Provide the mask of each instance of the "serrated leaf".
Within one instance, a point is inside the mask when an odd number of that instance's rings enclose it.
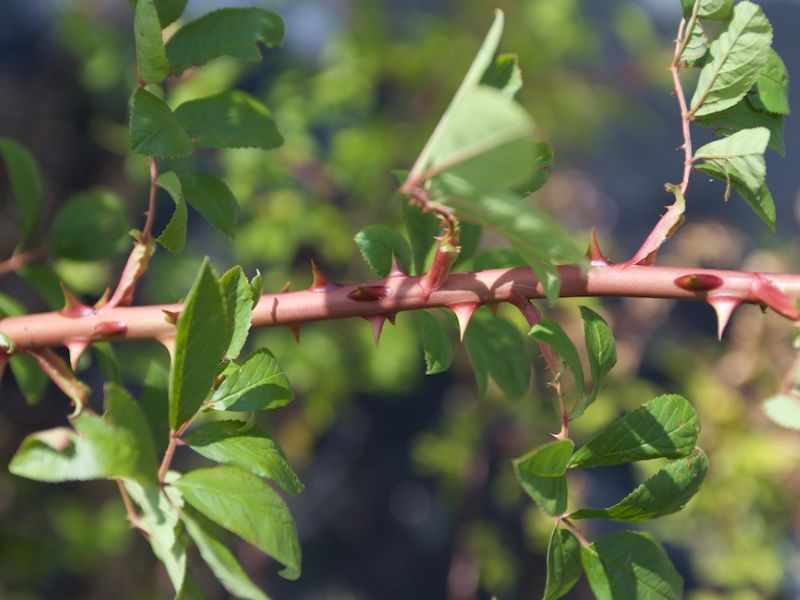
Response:
[[[134,33],[136,52],[137,72],[139,79],[147,83],[156,84],[161,83],[167,76],[169,68],[161,31],[162,27],[154,0],[136,0],[134,15]]]
[[[261,53],[258,47],[259,42],[268,47],[280,46],[284,36],[284,24],[280,16],[273,12],[257,8],[223,8],[206,14],[184,25],[167,43],[166,50],[170,65],[170,73],[179,74],[188,67],[202,65],[215,58],[226,55],[241,59],[257,61],[261,61]]]
[[[285,491],[294,497],[303,491],[304,486],[291,468],[277,443],[265,432],[256,427],[247,427],[247,423],[240,421],[216,421],[201,426],[183,437],[183,441],[194,450],[206,458],[222,463],[238,467],[254,474],[274,481]]]
[[[578,580],[581,574],[580,544],[573,534],[566,529],[558,527],[553,530],[548,547],[547,558],[547,578],[543,600],[557,600],[569,592]]]
[[[239,90],[228,90],[215,95],[185,102],[177,107],[174,113],[176,119],[186,131],[195,147],[200,148],[240,148],[249,147],[267,149],[278,147],[283,143],[283,139],[269,110],[262,103],[252,96]]]
[[[543,283],[549,303],[553,303],[557,299],[560,286],[560,277],[553,265],[553,261],[583,265],[586,261],[584,254],[577,250],[568,235],[546,215],[514,194],[506,193],[490,195],[486,194],[476,198],[448,197],[441,202],[453,208],[459,218],[493,229],[505,237],[519,254],[523,256]]]
[[[39,218],[42,206],[43,190],[41,173],[36,159],[28,149],[10,138],[0,136],[0,155],[4,163],[14,201],[20,216],[20,240],[23,244],[28,241],[35,228]]]
[[[710,43],[701,22],[697,19],[689,21],[684,35],[686,40],[680,56],[680,62],[690,66],[700,66],[708,52]]]
[[[184,249],[187,237],[187,230],[188,212],[180,178],[172,171],[160,174],[157,180],[158,185],[167,192],[176,205],[169,222],[161,233],[156,239],[164,248],[173,253],[179,253]]]
[[[141,88],[136,88],[131,100],[130,121],[130,149],[135,153],[158,157],[181,157],[191,155],[193,147],[189,136],[165,103],[149,92]]]
[[[702,116],[723,110],[736,104],[748,91],[760,76],[767,62],[772,41],[772,27],[759,6],[747,0],[743,0],[734,7],[733,17],[727,27],[710,46],[712,60],[705,65],[701,71],[691,105],[690,113],[694,116]]]
[[[176,20],[181,17],[188,2],[188,0],[154,0],[160,23],[162,28],[165,28]]]
[[[512,462],[516,477],[524,491],[549,515],[556,516],[563,514],[566,509],[567,501],[567,489],[565,471],[573,450],[573,442],[567,439],[551,442],[543,445],[520,458],[516,459]]]
[[[420,275],[424,273],[426,258],[435,242],[435,238],[439,233],[441,227],[440,220],[434,215],[430,213],[424,213],[417,207],[407,202],[404,204],[403,217],[410,243],[414,269],[413,274]]]
[[[75,430],[63,427],[37,432],[26,437],[10,463],[9,470],[16,475],[36,480],[49,482],[86,480],[104,478],[122,478],[155,484],[157,467],[155,453],[146,423],[138,407],[122,388],[111,384],[106,387],[106,412],[103,417],[85,411],[72,420]]]
[[[229,325],[231,333],[225,357],[231,359],[238,357],[246,341],[251,325],[251,321],[254,305],[253,292],[251,286],[239,265],[228,270],[221,278],[220,282],[226,307]]]
[[[411,251],[408,243],[402,235],[394,229],[382,224],[373,224],[366,227],[357,233],[354,239],[364,259],[379,276],[386,277],[391,270],[393,256],[396,257],[401,267],[405,272],[409,271],[411,259]]]
[[[218,580],[227,591],[239,598],[247,600],[269,600],[267,596],[255,585],[245,572],[234,555],[223,542],[218,539],[209,521],[201,515],[193,511],[185,510],[181,517],[187,531],[197,546],[201,556]]]
[[[521,399],[528,389],[530,381],[530,362],[523,337],[514,325],[500,317],[494,317],[488,310],[480,309],[475,312],[464,337],[464,344],[473,367],[478,385],[478,394],[481,399],[486,396],[489,374],[506,396],[513,400]]]
[[[776,210],[773,197],[765,182],[753,190],[735,174],[726,171],[719,165],[706,162],[696,167],[696,169],[724,182],[728,187],[732,186],[745,201],[757,217],[763,222],[774,232],[776,221]],[[730,190],[726,187],[725,198],[727,198]]]
[[[789,76],[784,62],[774,49],[770,49],[766,65],[756,83],[755,88],[747,97],[751,104],[758,110],[780,115],[790,115],[790,108],[788,96]]]
[[[766,167],[763,155],[768,145],[770,133],[766,128],[760,127],[740,130],[728,137],[708,143],[697,150],[693,160],[702,160],[713,168],[736,178],[751,191],[758,189],[764,182],[766,171]]]
[[[754,108],[750,99],[751,95],[729,108],[694,120],[696,124],[712,130],[715,135],[729,135],[744,129],[759,128],[767,128],[770,132],[768,147],[782,156],[786,154],[783,135],[784,117],[780,115],[763,112]]]
[[[260,349],[250,355],[244,362],[228,375],[214,392],[209,402],[210,406],[216,410],[245,411],[274,409],[285,405],[293,399],[288,380],[274,356],[266,349]]]
[[[762,408],[766,415],[775,423],[783,427],[791,429],[800,430],[800,400],[797,396],[789,394],[777,394],[764,401]]]
[[[585,409],[593,403],[603,384],[607,375],[615,365],[617,360],[617,351],[613,333],[608,325],[600,315],[585,306],[581,306],[580,310],[583,323],[584,337],[592,378],[592,389],[584,404],[580,401],[571,415],[572,419],[579,417]]]
[[[683,581],[669,560],[663,548],[650,534],[642,532],[625,531],[607,534],[588,546],[581,546],[581,560],[592,590],[598,600],[617,600],[621,599],[640,600],[680,600],[683,596]]]
[[[300,547],[294,522],[285,504],[278,494],[262,479],[236,467],[218,467],[190,471],[173,483],[181,492],[185,501],[207,517],[285,565],[281,575],[289,579],[296,579],[300,574]]]
[[[135,482],[125,481],[125,487],[130,497],[140,509],[139,524],[147,533],[147,538],[156,556],[164,565],[168,575],[176,592],[183,590],[186,577],[186,546],[181,535],[180,511],[183,505],[182,497],[175,487],[168,485],[163,488],[153,485],[144,486]],[[176,474],[169,473],[166,480],[167,485],[174,482]]]
[[[688,455],[694,447],[700,430],[700,425],[696,412],[686,399],[678,395],[663,395],[645,403],[637,409],[628,413],[607,427],[584,446],[575,452],[570,463],[570,468],[581,468],[597,466],[622,464],[635,461],[662,457],[669,458],[678,458]]]
[[[218,364],[227,346],[226,310],[220,286],[206,258],[182,307],[177,323],[174,354],[170,375],[169,398],[169,420],[171,428],[175,430],[194,415],[201,406],[213,384]]]
[[[570,370],[576,383],[579,394],[582,396],[584,392],[584,377],[582,368],[576,347],[558,323],[551,320],[543,320],[542,322],[535,325],[530,329],[529,334],[539,341],[546,343],[557,353]]]
[[[451,364],[453,355],[451,342],[440,322],[432,315],[426,311],[420,310],[415,313],[418,320],[426,367],[426,374],[430,375],[446,371]]]
[[[521,70],[518,63],[518,56],[515,54],[500,54],[494,58],[484,73],[479,84],[494,88],[499,90],[503,95],[516,101],[521,103],[522,89],[522,77]]]
[[[598,518],[629,522],[634,522],[658,518],[681,510],[698,491],[705,477],[708,467],[708,459],[701,449],[695,448],[692,454],[670,463],[640,485],[618,503],[606,509],[581,509],[573,512],[569,517],[576,519]]]
[[[200,172],[181,174],[180,180],[186,202],[201,214],[207,222],[230,239],[234,238],[239,209],[239,205],[230,189],[224,181],[208,173]]]
[[[681,0],[682,7],[684,16],[688,19],[693,14],[695,3],[697,6],[697,17],[715,20],[725,20],[731,18],[732,14],[734,0]]]
[[[114,193],[108,190],[96,189],[79,193],[72,197],[58,209],[48,235],[48,245],[56,256],[79,261],[92,261],[110,258],[129,247],[130,238],[128,234],[131,225],[124,202]]]
[[[533,141],[532,146],[536,166],[532,176],[526,182],[522,187],[525,192],[529,194],[536,192],[544,186],[549,179],[554,159],[553,151],[550,145],[542,141]]]

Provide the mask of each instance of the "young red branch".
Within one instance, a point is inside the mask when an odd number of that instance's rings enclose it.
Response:
[[[37,249],[28,250],[14,255],[4,261],[0,262],[0,276],[2,276],[14,272],[30,263],[39,259],[46,255],[46,250],[43,248],[35,248]]]
[[[509,301],[515,293],[527,298],[543,298],[545,290],[529,267],[451,274],[443,286],[426,297],[420,287],[420,277],[393,276],[382,280],[341,286],[322,291],[309,290],[263,295],[255,308],[252,318],[254,327],[297,326],[310,322],[375,315],[388,315],[402,311],[449,306],[466,302],[488,304]],[[800,275],[745,272],[707,269],[646,266],[602,266],[581,270],[578,266],[566,265],[558,268],[562,279],[561,296],[566,297],[600,297],[607,296],[699,300],[712,304],[724,299],[769,306],[791,320],[800,320],[800,313],[793,307],[791,299],[800,297]],[[181,304],[131,307],[116,307],[103,312],[73,318],[55,311],[0,319],[0,330],[12,340],[18,350],[58,346],[77,338],[116,340],[152,339],[165,338],[174,334],[174,314],[180,312]],[[382,291],[363,300],[358,293],[359,289]],[[113,334],[97,335],[106,330],[108,321],[119,324]],[[690,284],[686,281],[714,281],[714,287]]]

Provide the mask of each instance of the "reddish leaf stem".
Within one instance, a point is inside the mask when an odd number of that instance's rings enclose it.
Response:
[[[41,247],[22,252],[14,255],[4,261],[0,262],[0,276],[2,276],[14,272],[32,262],[44,257],[47,253],[45,247]]]
[[[140,236],[140,241],[145,244],[150,241],[152,229],[154,222],[156,210],[156,201],[158,188],[157,184],[158,172],[158,167],[156,161],[153,157],[149,157],[148,161],[150,173],[150,179],[148,207],[146,215],[146,221]]]

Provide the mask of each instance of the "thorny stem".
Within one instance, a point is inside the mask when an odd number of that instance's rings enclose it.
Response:
[[[45,256],[47,252],[44,247],[40,247],[22,252],[14,255],[4,261],[0,262],[0,276],[2,276],[14,272],[32,262]]]
[[[679,104],[683,136],[684,141],[681,147],[684,151],[684,166],[683,177],[680,186],[681,192],[685,195],[688,186],[691,173],[693,153],[691,134],[690,127],[691,115],[688,108],[680,77],[680,57],[685,47],[684,37],[686,22],[683,18],[680,23],[676,40],[676,48],[670,68],[674,85],[674,91],[677,97]]]

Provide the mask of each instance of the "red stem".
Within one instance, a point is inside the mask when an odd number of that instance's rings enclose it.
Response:
[[[156,209],[158,167],[154,157],[149,157],[148,161],[150,173],[150,184],[149,191],[148,208],[146,216],[146,221],[139,240],[143,243],[147,243],[150,239],[155,217]]]
[[[0,262],[0,276],[2,276],[14,272],[30,263],[43,257],[46,253],[45,248],[38,248],[29,250],[16,254],[4,261]]]
[[[309,322],[394,313],[407,310],[442,307],[465,302],[491,304],[510,300],[515,292],[527,298],[543,298],[545,292],[530,268],[515,268],[451,274],[442,287],[425,298],[419,284],[420,278],[396,276],[377,281],[347,285],[321,292],[310,290],[263,295],[255,308],[252,318],[254,327],[297,326]],[[775,292],[793,298],[800,297],[800,275],[762,273],[690,268],[646,266],[621,267],[616,266],[592,267],[584,271],[575,265],[558,266],[562,280],[561,297],[640,297],[707,301],[717,297],[737,298],[745,303],[770,305],[761,292],[765,281],[773,285]],[[91,338],[94,333],[103,329],[101,323],[112,321],[126,324],[124,331],[102,338],[113,340],[152,339],[174,335],[174,321],[164,312],[180,313],[181,304],[121,307],[77,318],[70,318],[55,311],[0,319],[0,331],[9,336],[19,350],[57,346],[75,338]],[[676,281],[690,276],[720,280],[713,290],[693,290],[677,285]],[[360,287],[384,289],[385,294],[369,301],[356,301],[351,296]],[[791,320],[797,317],[783,312]]]

